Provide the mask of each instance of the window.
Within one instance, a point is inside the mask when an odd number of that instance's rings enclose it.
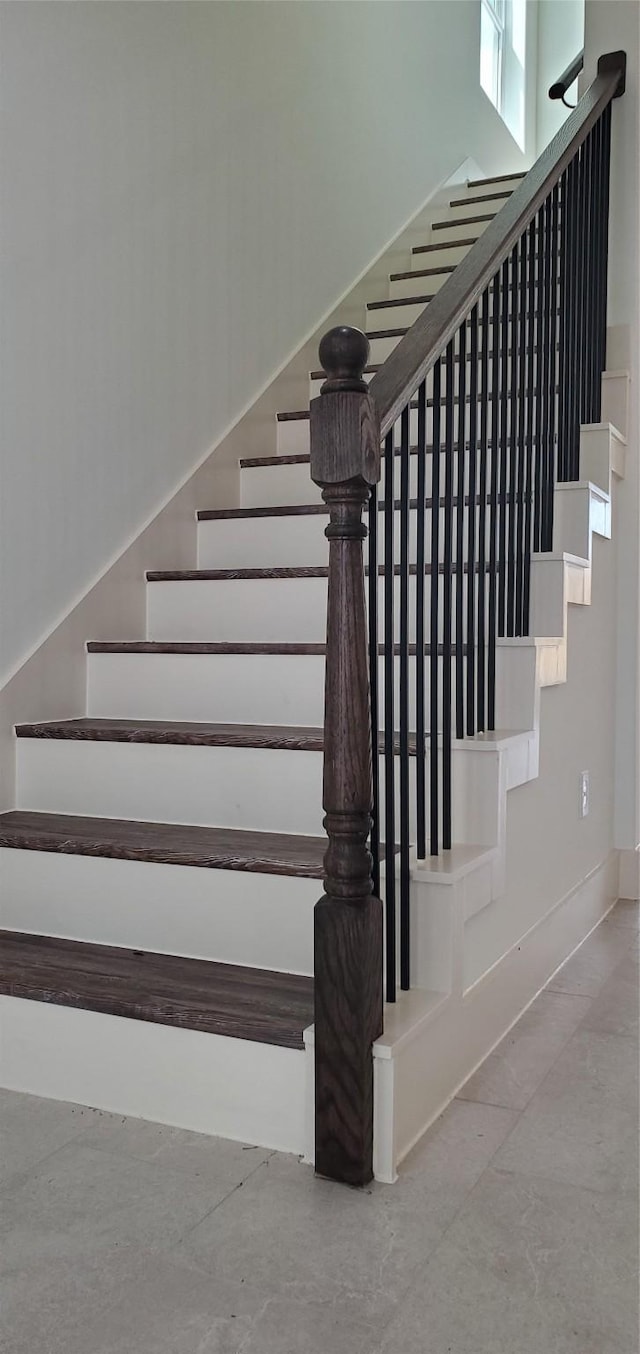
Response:
[[[496,108],[500,111],[502,99],[501,89],[502,79],[502,62],[504,42],[505,12],[505,0],[482,0],[481,11],[480,83],[482,87]]]
[[[524,150],[525,109],[526,0],[481,0],[480,80],[481,86],[496,108],[519,145]]]

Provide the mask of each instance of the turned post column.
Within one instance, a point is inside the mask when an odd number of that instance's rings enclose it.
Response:
[[[365,1185],[373,1176],[373,1041],[382,1033],[382,904],[372,895],[371,858],[368,848],[372,802],[371,743],[367,627],[364,582],[363,541],[368,533],[361,516],[372,486],[380,479],[380,439],[374,409],[362,374],[370,352],[366,336],[356,329],[342,327],[331,330],[320,343],[319,358],[327,379],[311,407],[311,474],[329,508],[329,564],[324,734],[323,803],[328,844],[324,860],[324,895],[314,907],[315,1026],[315,1168],[319,1174],[352,1184]]]

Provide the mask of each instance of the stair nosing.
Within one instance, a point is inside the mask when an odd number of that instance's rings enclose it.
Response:
[[[238,829],[131,819],[116,819],[93,816],[51,814],[19,810],[0,815],[0,848],[29,850],[53,854],[94,857],[150,864],[168,864],[176,866],[316,879],[323,878],[322,858],[326,849],[326,839],[309,835],[260,832]],[[307,853],[307,859],[295,856],[295,848]],[[271,842],[272,855],[267,852]]]
[[[453,222],[450,220],[432,223],[432,230],[438,230],[452,227],[456,228],[460,226],[483,223],[494,219],[497,213],[493,212],[490,213],[480,214],[462,218]]]
[[[75,720],[46,721],[16,725],[15,737],[46,741],[110,742],[199,747],[242,747],[294,751],[321,751],[323,747],[323,729],[303,726],[234,724],[161,720],[95,719],[85,717]]]
[[[270,643],[266,642],[234,643],[143,641],[104,642],[92,641],[87,644],[88,653],[100,653],[141,655],[224,656],[298,656],[325,657],[327,644],[315,643]],[[409,644],[409,653],[414,656],[416,648],[415,644]],[[394,647],[394,654],[399,655],[402,647],[398,643]],[[378,646],[379,656],[384,656],[385,648],[382,644]],[[425,655],[430,654],[430,646],[425,644]],[[449,652],[455,655],[456,647],[453,643]],[[444,646],[438,645],[438,652],[442,656]]]
[[[187,957],[11,931],[1,931],[2,963],[0,970],[0,992],[10,996],[200,1032],[270,1044],[298,1051],[304,1049],[303,1031],[313,1020],[313,978],[306,976]]]
[[[317,566],[285,566],[272,568],[222,569],[182,570],[147,572],[146,578],[148,583],[181,582],[222,582],[245,581],[282,581],[328,579],[328,566]],[[417,565],[413,561],[409,566],[409,575],[417,576]],[[432,575],[432,563],[426,563],[424,569],[426,578]],[[385,566],[381,564],[377,567],[379,577],[385,578]],[[394,567],[394,575],[400,576],[401,566],[397,563]],[[445,573],[444,563],[440,560],[439,573]],[[455,572],[457,566],[453,561],[449,567]],[[369,568],[365,565],[365,576],[369,575]],[[468,573],[468,565],[465,561],[464,571]]]
[[[419,304],[427,304],[434,300],[436,294],[424,294],[411,297],[402,297],[367,303],[366,309],[370,311],[387,309],[397,307],[401,307]]]
[[[450,208],[457,208],[465,206],[474,205],[479,203],[496,201],[509,198],[515,190],[511,189],[492,193],[476,195],[471,197],[451,200],[449,204]]]
[[[469,248],[473,246],[480,237],[474,237],[475,238],[456,239],[449,241],[440,241],[426,245],[412,246],[412,255],[433,252],[447,248]]]
[[[519,171],[509,174],[505,174],[492,176],[482,179],[467,181],[467,187],[476,187],[491,183],[505,182],[511,180],[521,180],[526,177],[527,171]]]

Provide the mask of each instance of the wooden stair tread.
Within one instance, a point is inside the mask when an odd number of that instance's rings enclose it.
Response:
[[[286,505],[273,505],[267,508],[247,508],[199,510],[197,514],[197,520],[250,519],[256,517],[303,515],[313,513],[320,515],[330,513],[327,504]],[[418,499],[412,498],[409,502],[409,508],[414,511],[418,506]],[[425,498],[424,508],[433,508],[433,500],[430,498]],[[382,495],[379,501],[379,511],[383,512],[386,508]],[[399,510],[401,505],[400,500],[394,500],[394,509]],[[488,493],[486,500],[487,506],[492,502],[491,495]],[[452,501],[454,507],[457,507],[458,500],[455,495]],[[440,497],[440,507],[444,506],[445,498]],[[481,503],[480,497],[476,495],[476,506]],[[506,494],[504,501],[510,501],[510,495]],[[469,500],[467,495],[464,502],[468,506]],[[502,501],[504,496],[498,495],[498,501]],[[458,451],[455,444],[454,452]],[[446,449],[443,444],[442,451]]]
[[[292,516],[326,514],[329,510],[323,502],[319,503],[269,506],[263,507],[214,509],[204,509],[198,510],[196,516],[198,521],[235,519],[240,518],[256,518],[276,516]]]
[[[323,728],[307,726],[281,726],[224,724],[178,721],[112,719],[84,717],[79,719],[46,722],[16,726],[16,736],[44,740],[90,741],[213,747],[245,747],[293,751],[323,751]],[[416,735],[409,732],[408,750],[411,756],[416,753]],[[103,821],[109,826],[114,820],[95,820],[90,818],[77,820],[82,824]],[[266,838],[268,847],[271,834],[250,833],[250,838]],[[384,732],[379,733],[379,750],[384,751]],[[396,747],[399,752],[399,735],[396,735]],[[201,829],[210,833],[221,829]],[[294,846],[301,839],[294,835]],[[48,815],[36,815],[39,819]]]
[[[497,175],[481,179],[468,181],[467,187],[474,188],[484,186],[488,184],[498,183],[516,180],[522,180],[525,176],[525,172],[515,172],[513,173]]]
[[[491,211],[490,213],[478,214],[460,218],[454,222],[448,220],[440,222],[434,222],[432,225],[432,230],[443,230],[455,226],[479,224],[488,221],[493,220],[496,213]]]
[[[390,281],[411,280],[415,278],[428,277],[445,273],[453,273],[458,265],[448,264],[421,269],[407,270],[390,274]]]
[[[490,193],[473,196],[461,199],[451,200],[449,204],[450,208],[456,208],[488,202],[508,199],[514,190],[504,190]]]
[[[469,248],[477,242],[478,236],[473,238],[457,239],[422,245],[412,247],[411,253],[414,255],[433,252],[447,248]],[[454,224],[459,225],[460,221]]]
[[[422,294],[409,297],[403,297],[383,300],[367,303],[367,311],[380,310],[403,306],[428,303],[435,299],[435,294]]]
[[[86,645],[89,653],[107,653],[160,655],[164,654],[185,655],[239,655],[248,656],[261,654],[268,656],[326,656],[326,645],[322,643],[280,643],[254,642],[248,643],[216,642],[116,641],[93,641]],[[416,648],[414,644],[409,644],[409,654],[415,654]],[[385,651],[384,646],[379,644],[378,652],[382,657]],[[397,643],[393,648],[396,654],[400,654],[400,647]],[[430,654],[430,646],[425,645],[425,654]],[[443,653],[443,645],[438,645],[438,652]],[[455,645],[451,645],[451,654],[455,653]]]
[[[84,717],[76,719],[18,725],[15,730],[17,737],[47,740],[114,742],[211,747],[225,746],[317,751],[323,749],[323,732],[320,728],[304,726],[286,726],[157,720],[140,720]]]
[[[381,368],[381,364],[369,364],[363,368],[363,375],[372,375],[377,373]],[[313,380],[326,380],[326,374],[322,369],[310,371],[310,378]]]
[[[15,810],[0,815],[0,847],[158,863],[304,877],[322,879],[322,860],[327,845],[326,838],[204,826],[42,813],[33,811]]]
[[[4,931],[0,933],[0,993],[17,997],[167,1025],[302,1050],[304,1029],[313,1022],[313,979],[309,977],[163,954]]]
[[[255,568],[182,570],[147,572],[147,582],[213,582],[269,580],[320,579],[328,579],[328,566],[284,566],[272,568]],[[417,564],[411,563],[408,570],[412,576],[417,575]],[[425,564],[424,569],[425,576],[429,576],[433,573],[431,564]],[[385,577],[385,565],[378,565],[378,573],[380,577]],[[438,566],[438,573],[445,573],[445,564],[441,561]],[[397,563],[394,567],[394,574],[400,577],[401,569]],[[449,566],[454,573],[457,566],[453,561]],[[468,565],[464,563],[464,572],[468,573]],[[365,565],[365,574],[368,575],[369,569]]]

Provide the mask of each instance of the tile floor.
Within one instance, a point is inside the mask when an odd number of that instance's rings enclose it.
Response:
[[[397,1185],[356,1192],[321,1181],[292,1157],[7,1091],[1,1092],[0,1236],[3,1267],[0,1348],[8,1354],[441,1354],[638,1354],[638,905],[621,901],[463,1089],[404,1165]]]

